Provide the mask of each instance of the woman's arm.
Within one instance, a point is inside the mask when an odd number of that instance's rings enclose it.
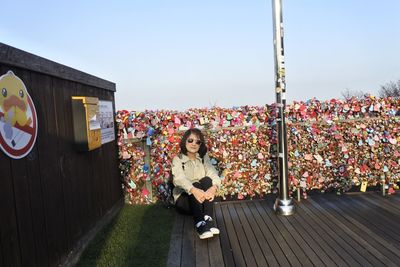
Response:
[[[212,179],[212,183],[216,188],[216,190],[220,187],[221,183],[221,178],[219,177],[217,172],[215,168],[212,164],[208,155],[207,153],[204,157],[204,162],[205,176],[209,177]]]
[[[181,159],[179,157],[175,157],[172,162],[172,169],[173,181],[174,185],[183,189],[189,194],[193,194],[196,199],[201,203],[206,199],[206,195],[204,191],[193,186],[192,182],[188,179],[187,178],[184,172]]]
[[[189,194],[191,194],[190,190],[191,190],[193,186],[191,180],[187,179],[182,166],[182,160],[177,156],[173,158],[172,165],[172,169],[173,181],[174,185],[183,189]]]
[[[208,155],[206,154],[204,157],[204,161],[205,175],[211,178],[212,180],[212,185],[205,193],[206,200],[213,201],[217,191],[221,184],[221,179],[218,175],[217,171],[216,170],[212,164]]]

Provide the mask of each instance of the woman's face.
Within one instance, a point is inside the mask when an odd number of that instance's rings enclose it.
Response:
[[[201,142],[199,138],[194,134],[191,134],[186,141],[186,148],[188,152],[194,154],[198,152],[200,147]]]

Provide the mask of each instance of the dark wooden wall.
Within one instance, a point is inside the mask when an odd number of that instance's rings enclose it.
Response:
[[[88,152],[77,152],[73,145],[73,132],[71,102],[71,96],[93,96],[103,100],[114,101],[115,84],[97,78],[0,43],[0,76],[10,70],[24,82],[36,108],[38,120],[38,135],[32,151],[24,158],[17,160],[12,159],[0,150],[0,266],[56,266],[62,263],[80,239],[113,207],[123,199],[118,168],[118,150],[116,141],[104,144],[98,149]]]

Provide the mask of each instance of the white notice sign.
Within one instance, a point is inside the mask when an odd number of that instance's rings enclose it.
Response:
[[[99,100],[99,118],[101,130],[101,143],[104,144],[112,141],[115,140],[114,118],[113,109],[113,105],[112,101],[107,101]]]

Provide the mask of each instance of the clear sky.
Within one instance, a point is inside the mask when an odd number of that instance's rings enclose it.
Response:
[[[272,0],[117,0],[113,1],[75,0],[63,1],[21,0],[17,1],[3,1],[1,6],[0,41],[4,43],[116,83],[116,109],[142,110],[147,109],[167,109],[182,110],[192,107],[259,105],[269,104],[275,101],[274,84],[274,68],[272,24]],[[400,79],[400,0],[282,0],[285,37],[284,43],[286,63],[287,100],[304,100],[314,97],[322,100],[341,97],[341,93],[347,89],[377,94],[381,85]]]

